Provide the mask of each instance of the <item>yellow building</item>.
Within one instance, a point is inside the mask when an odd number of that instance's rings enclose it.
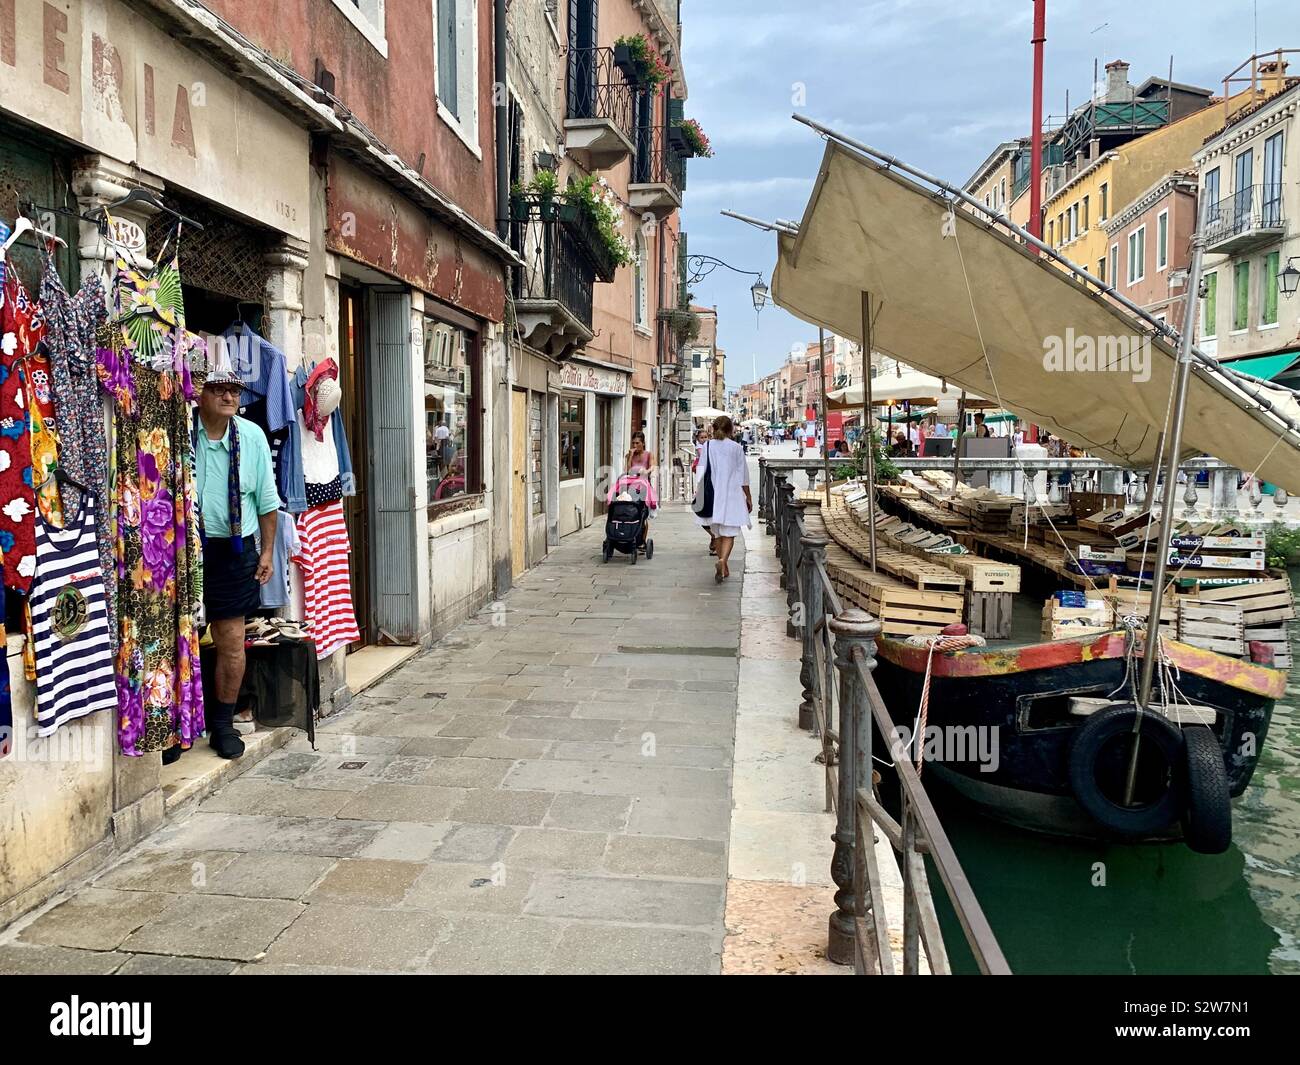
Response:
[[[1110,246],[1104,223],[1134,202],[1143,192],[1172,171],[1194,168],[1193,158],[1208,136],[1223,126],[1223,106],[1206,106],[1169,124],[1081,162],[1074,174],[1044,199],[1043,239],[1067,258],[1108,284],[1114,283],[1118,248]],[[1231,109],[1236,103],[1236,99],[1228,101]]]

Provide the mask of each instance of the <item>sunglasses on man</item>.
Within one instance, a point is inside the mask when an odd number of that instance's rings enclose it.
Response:
[[[228,397],[233,396],[238,397],[242,392],[243,388],[241,384],[227,383],[206,385],[205,387],[215,395]]]

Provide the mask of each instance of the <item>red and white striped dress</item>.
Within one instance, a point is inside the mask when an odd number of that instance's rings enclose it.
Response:
[[[324,658],[340,648],[360,639],[351,594],[349,564],[350,545],[341,501],[334,501],[310,508],[297,517],[297,527],[302,549],[292,559],[300,567],[303,577],[305,609],[319,658]]]

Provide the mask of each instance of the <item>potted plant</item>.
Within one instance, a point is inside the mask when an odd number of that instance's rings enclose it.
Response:
[[[530,190],[537,198],[540,216],[547,221],[553,220],[555,216],[555,199],[558,188],[558,177],[554,171],[546,170],[538,170],[531,181]]]
[[[671,78],[672,71],[651,46],[647,38],[642,33],[618,38],[614,47],[614,62],[630,81],[637,85],[654,88]]]
[[[519,182],[514,182],[510,190],[510,217],[513,222],[525,222],[529,219],[531,208],[525,187]]]
[[[635,253],[632,243],[621,233],[622,207],[617,195],[604,179],[589,175],[569,188],[567,202],[576,208],[576,217],[572,223],[574,233],[589,255],[598,277],[606,281],[612,280],[618,267],[629,265],[634,261]]]
[[[679,136],[684,146],[683,154],[696,157],[709,158],[715,155],[710,142],[699,123],[697,119],[687,119],[678,125],[673,127],[673,131]]]

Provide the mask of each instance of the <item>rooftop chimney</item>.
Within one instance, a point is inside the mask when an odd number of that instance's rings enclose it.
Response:
[[[1123,102],[1130,102],[1134,99],[1135,91],[1128,79],[1128,72],[1131,66],[1126,61],[1118,59],[1106,64],[1107,79],[1106,102],[1110,103]]]

